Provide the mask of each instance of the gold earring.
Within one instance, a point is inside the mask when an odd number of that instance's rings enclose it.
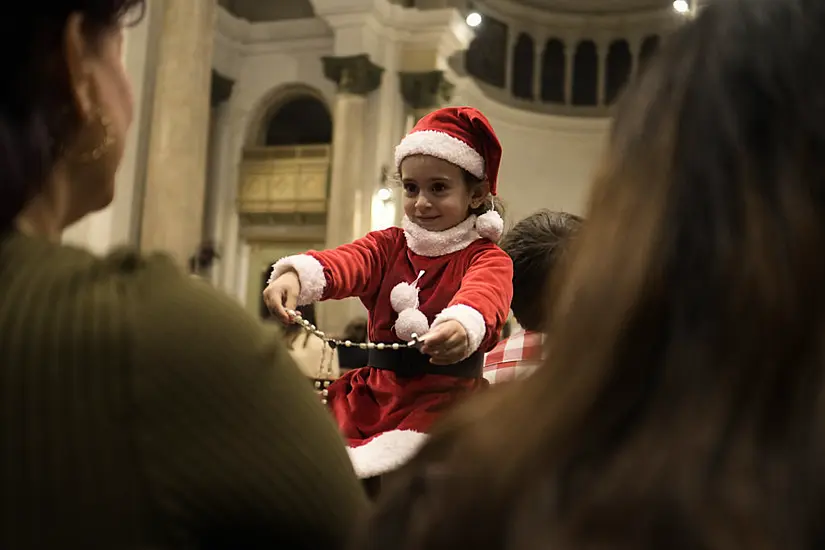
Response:
[[[103,137],[100,144],[90,151],[78,155],[77,160],[84,162],[90,162],[99,160],[108,150],[114,144],[115,140],[112,130],[113,123],[110,118],[99,109],[97,109],[96,113],[98,121],[103,130]]]

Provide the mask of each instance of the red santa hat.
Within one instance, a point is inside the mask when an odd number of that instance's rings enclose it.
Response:
[[[497,196],[497,178],[501,159],[502,147],[488,119],[477,109],[470,107],[447,107],[435,111],[422,118],[396,148],[395,153],[396,169],[400,170],[400,165],[406,157],[414,155],[427,155],[445,160],[465,170],[477,178],[486,180],[489,184],[491,195]],[[500,238],[503,230],[503,222],[500,216],[494,209],[478,217],[476,224],[476,229],[480,235],[495,242]]]

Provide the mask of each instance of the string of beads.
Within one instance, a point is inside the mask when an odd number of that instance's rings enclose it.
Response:
[[[325,333],[321,331],[313,324],[301,316],[300,312],[294,310],[286,309],[293,323],[303,326],[302,327],[306,330],[322,340],[332,349],[339,347],[356,347],[362,349],[370,349],[385,350],[389,349],[396,350],[408,348],[417,348],[421,346],[422,342],[418,335],[413,332],[411,341],[404,343],[394,343],[390,344],[386,343],[363,342],[359,343],[348,340],[340,340],[327,337]]]
[[[417,334],[412,334],[412,340],[406,343],[394,343],[390,344],[367,342],[353,342],[349,340],[340,340],[327,337],[326,334],[309,321],[303,318],[298,311],[287,309],[292,322],[299,325],[312,334],[327,344],[323,349],[319,376],[314,383],[315,389],[320,395],[322,404],[327,404],[328,388],[332,381],[332,362],[334,350],[339,347],[355,347],[367,350],[375,349],[380,350],[395,350],[420,347],[422,343]]]

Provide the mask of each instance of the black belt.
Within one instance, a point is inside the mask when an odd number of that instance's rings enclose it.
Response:
[[[483,353],[476,352],[460,362],[448,365],[435,365],[430,363],[430,357],[423,354],[416,348],[403,348],[398,350],[381,350],[373,349],[369,350],[369,366],[380,369],[393,371],[400,377],[409,378],[425,374],[435,374],[466,378],[478,378],[482,377]]]

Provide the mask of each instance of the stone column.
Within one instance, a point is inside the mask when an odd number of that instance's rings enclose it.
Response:
[[[374,64],[366,54],[351,56],[322,58],[325,76],[337,84],[333,113],[332,153],[326,229],[326,247],[331,248],[348,243],[362,236],[363,219],[369,219],[371,212],[364,207],[370,203],[364,199],[364,193],[371,193],[374,183],[373,174],[364,174],[364,152],[365,118],[367,95],[380,87],[383,69]],[[328,302],[319,313],[321,326],[331,334],[339,333],[354,314],[358,314],[359,304],[352,299],[340,302]]]
[[[424,72],[399,72],[401,94],[415,122],[430,112],[442,106],[450,100],[454,87],[446,78],[443,71],[437,70]]]
[[[543,56],[547,39],[545,36],[538,34],[534,40],[533,76],[533,100],[538,103],[542,103],[543,61]]]
[[[601,106],[605,105],[606,91],[606,71],[609,46],[605,41],[601,40],[597,42],[597,65],[598,69],[597,78],[597,106]]]
[[[214,24],[216,15],[216,0],[166,0],[158,6],[162,11],[162,29],[158,45],[158,61],[147,167],[147,177],[140,240],[141,248],[146,251],[159,250],[171,254],[183,267],[200,243],[203,218],[206,175],[206,160],[209,134],[211,69]]]
[[[515,48],[520,31],[516,30],[512,25],[508,25],[507,32],[506,54],[505,73],[505,89],[509,97],[513,97],[514,64],[514,58]]]
[[[567,40],[564,45],[565,63],[565,79],[564,83],[565,87],[565,105],[572,105],[573,93],[574,66],[575,54],[578,43]]]

